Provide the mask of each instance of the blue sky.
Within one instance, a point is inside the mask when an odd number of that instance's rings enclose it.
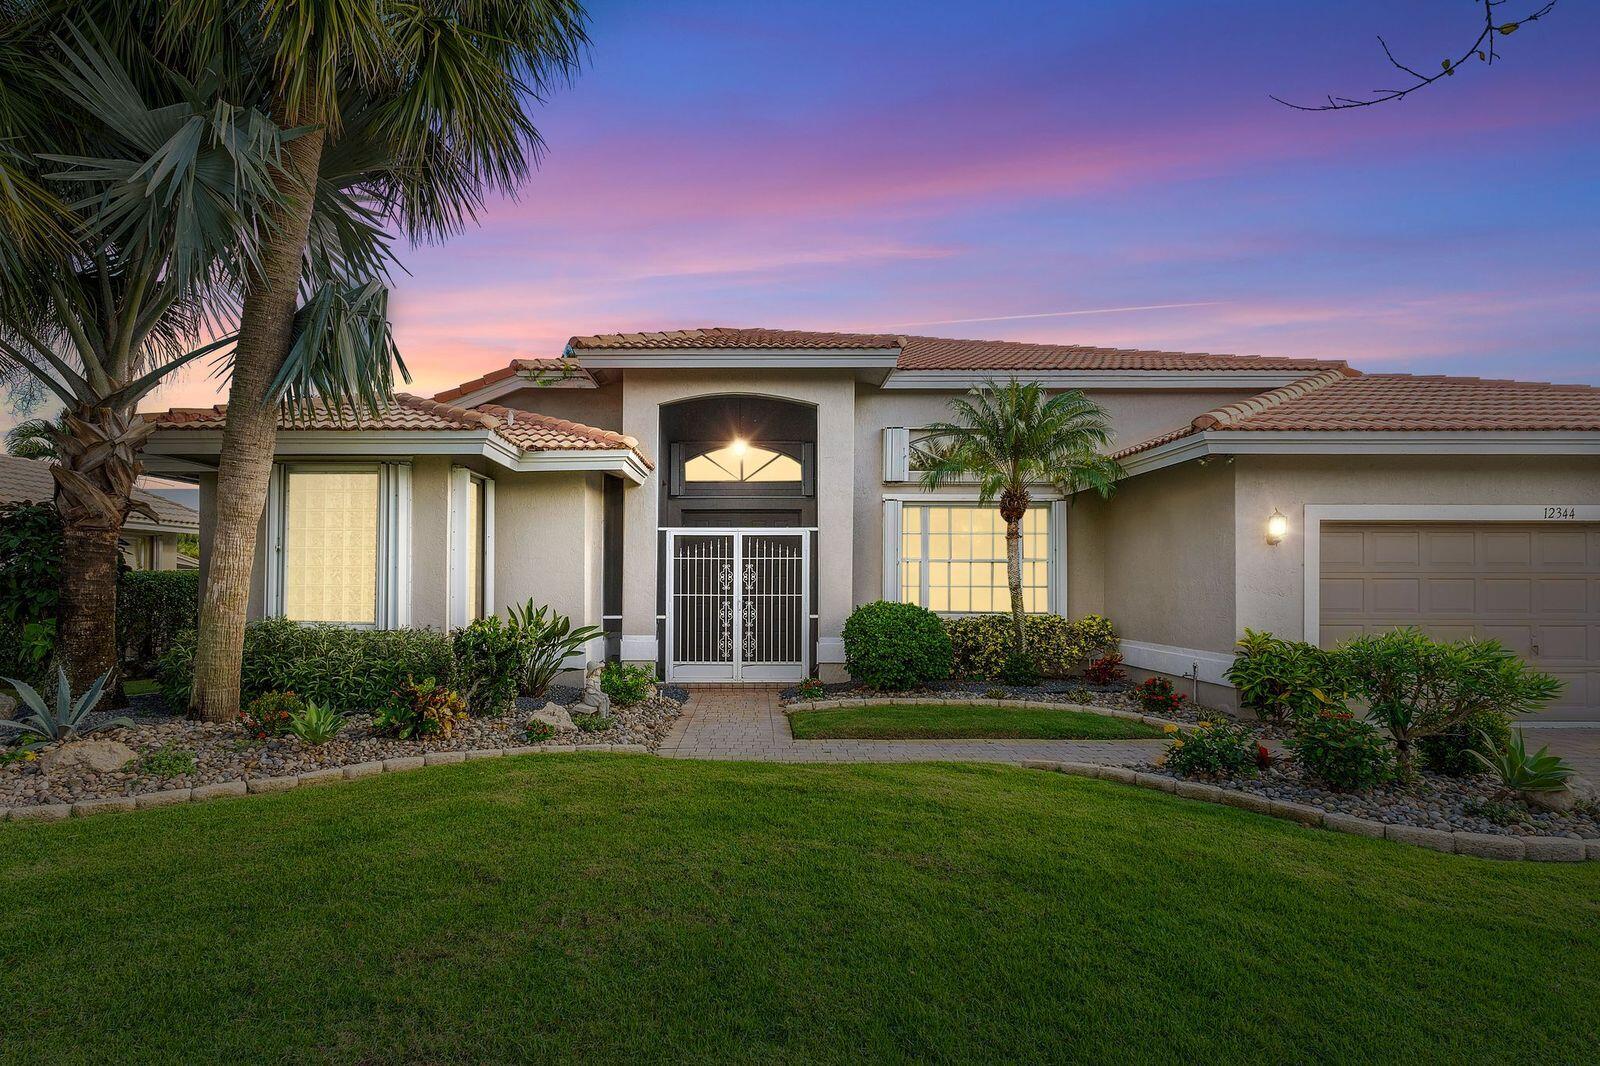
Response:
[[[1600,68],[1591,51],[1600,34],[1600,5],[1563,0],[1545,20],[1506,40],[1493,68],[1467,70],[1398,104],[1333,114],[1298,114],[1268,100],[1269,92],[1305,100],[1393,83],[1374,35],[1426,70],[1471,40],[1478,16],[1471,0],[1418,3],[941,3],[731,2],[593,3],[591,63],[536,112],[550,152],[518,201],[493,204],[478,227],[444,245],[410,250],[394,302],[397,335],[425,393],[524,355],[553,355],[571,333],[725,325],[899,330],[934,334],[1348,359],[1359,368],[1600,383]],[[211,401],[212,384],[197,376],[156,398],[163,402]]]

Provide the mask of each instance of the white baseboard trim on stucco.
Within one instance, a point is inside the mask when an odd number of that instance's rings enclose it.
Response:
[[[817,663],[845,663],[845,648],[843,639],[835,637],[819,637],[817,641]]]
[[[623,634],[620,641],[619,658],[625,662],[655,662],[658,655],[657,639],[654,634],[640,635]]]
[[[1234,655],[1123,639],[1120,644],[1125,664],[1140,669],[1176,676],[1195,676],[1197,670],[1200,682],[1232,687],[1223,675],[1234,660]]]

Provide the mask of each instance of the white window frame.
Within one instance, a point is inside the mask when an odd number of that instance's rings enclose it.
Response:
[[[285,615],[285,559],[288,474],[294,473],[376,473],[378,477],[378,535],[374,623],[333,623],[361,629],[394,629],[411,625],[411,466],[404,462],[309,462],[274,464],[269,483],[266,520],[265,614],[279,618]]]
[[[469,624],[468,609],[471,600],[468,587],[470,576],[468,533],[469,523],[470,486],[475,481],[481,485],[483,510],[480,527],[483,572],[482,605],[485,617],[499,613],[494,596],[494,480],[462,466],[451,466],[449,482],[447,616],[452,629]]]
[[[886,495],[883,500],[883,543],[882,598],[895,603],[901,599],[903,509],[907,506],[979,506],[977,494],[969,492],[930,492],[926,493]],[[1047,612],[1067,616],[1067,536],[1068,504],[1066,500],[1036,500],[1033,506],[1048,507],[1047,528]],[[1001,612],[936,612],[951,617],[974,613],[1005,613]]]

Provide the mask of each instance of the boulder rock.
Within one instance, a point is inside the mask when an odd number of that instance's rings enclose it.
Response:
[[[534,712],[531,716],[532,720],[541,722],[559,731],[572,731],[576,728],[566,708],[553,702],[548,702],[544,707]]]
[[[0,694],[0,720],[13,720],[18,706],[16,699],[8,695]]]
[[[39,756],[38,765],[41,771],[48,773],[60,770],[85,769],[100,773],[118,770],[137,757],[137,753],[126,745],[116,741],[101,739],[91,739],[64,743]]]
[[[1576,789],[1570,782],[1566,787],[1552,790],[1524,791],[1519,793],[1519,797],[1531,807],[1563,814],[1570,813],[1585,801],[1586,783],[1580,781]]]

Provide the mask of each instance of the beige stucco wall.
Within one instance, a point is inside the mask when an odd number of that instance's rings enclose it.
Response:
[[[1099,573],[1079,573],[1078,584],[1086,587],[1073,598],[1073,614],[1093,603],[1095,586],[1102,588],[1098,609],[1114,622],[1124,640],[1219,652],[1227,651],[1234,644],[1234,469],[1224,460],[1205,464],[1191,463],[1123,481],[1110,501],[1085,500],[1073,508],[1085,512],[1085,526],[1068,549],[1097,558]]]
[[[917,428],[952,418],[948,402],[960,392],[932,390],[884,390],[862,383],[856,393],[854,511],[854,599],[857,604],[880,598],[882,589],[882,504],[885,487],[882,480],[882,431],[891,427]],[[1113,447],[1134,443],[1183,424],[1205,411],[1255,395],[1257,390],[1197,391],[1157,390],[1095,391],[1087,394],[1105,409],[1114,433]],[[1078,552],[1089,553],[1091,567],[1099,565],[1093,557],[1099,546],[1092,536],[1092,517],[1074,515],[1069,522],[1068,550],[1069,601],[1073,615],[1096,610],[1093,589],[1086,590],[1080,602],[1077,583],[1069,576],[1084,568]],[[1086,523],[1084,536],[1073,535],[1079,522]],[[895,485],[896,492],[909,488]]]
[[[1308,504],[1600,505],[1600,460],[1577,456],[1261,456],[1236,457],[1236,624],[1297,639],[1304,635],[1305,537],[1304,507]],[[1265,542],[1265,521],[1275,507],[1291,519],[1284,543],[1274,547]]]
[[[837,646],[843,623],[852,605],[852,553],[855,540],[851,489],[856,475],[855,382],[851,371],[629,370],[623,393],[623,432],[635,436],[659,468],[644,485],[627,489],[624,499],[623,657],[638,658],[638,649],[655,642],[657,630],[657,538],[662,457],[659,453],[661,405],[697,397],[738,394],[769,396],[818,406],[817,475],[818,521],[818,594],[819,660]]]
[[[495,479],[495,529],[494,596],[497,610],[532,599],[536,605],[547,604],[571,618],[575,626],[602,624],[602,475],[590,473],[503,474]]]
[[[614,383],[601,388],[587,389],[543,387],[531,386],[490,401],[513,409],[532,411],[615,431],[622,431],[623,386]]]

